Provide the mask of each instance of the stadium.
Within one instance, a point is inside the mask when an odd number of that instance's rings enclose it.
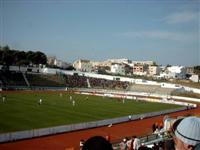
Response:
[[[199,94],[200,89],[170,83],[150,81],[117,76],[105,75],[74,71],[66,71],[55,69],[44,68],[38,72],[27,68],[26,72],[14,67],[10,70],[6,70],[1,69],[0,74],[1,88],[0,103],[0,148],[5,150],[10,149],[48,149],[73,150],[80,149],[80,140],[86,140],[93,136],[97,136],[109,137],[109,141],[112,143],[113,149],[120,149],[120,144],[124,138],[130,139],[133,135],[139,137],[142,145],[150,146],[154,143],[162,142],[170,138],[164,135],[160,136],[161,132],[156,133],[152,132],[152,125],[158,122],[162,127],[165,121],[187,116],[200,116],[199,102],[199,98],[191,98],[182,96],[178,96],[173,93],[183,93],[188,91]]]

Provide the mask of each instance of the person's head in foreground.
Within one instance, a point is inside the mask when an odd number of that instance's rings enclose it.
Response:
[[[175,135],[174,139],[175,147],[176,150],[200,150],[200,118],[196,117],[186,117],[180,122],[175,130]]]
[[[104,138],[100,136],[96,136],[89,138],[85,143],[82,149],[83,150],[113,150],[111,143],[110,143]]]

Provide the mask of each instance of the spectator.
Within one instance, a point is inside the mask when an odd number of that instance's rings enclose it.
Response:
[[[179,118],[181,119],[178,119],[174,121],[173,122],[171,128],[169,128],[169,132],[171,133],[172,137],[175,136],[175,131],[177,128],[177,127],[179,124],[183,119],[184,118]],[[175,150],[175,147],[173,139],[169,139],[165,141],[164,145],[164,149],[167,150]]]
[[[81,140],[80,141],[80,150],[82,150],[82,149],[84,145],[85,141],[83,139]]]
[[[159,128],[156,128],[155,132],[154,130],[154,134],[159,134],[160,132]]]
[[[156,127],[155,122],[152,126],[152,132],[154,133],[156,129]]]
[[[133,136],[131,140],[131,147],[130,145],[131,149],[131,150],[135,150],[134,149],[133,145],[134,147],[133,143],[134,145],[134,141],[136,137],[136,136]]]
[[[163,127],[163,123],[161,122],[160,122],[159,127],[160,131]]]
[[[133,144],[133,148],[134,150],[138,150],[141,144],[140,143],[140,139],[136,137],[135,136]]]
[[[153,150],[159,150],[159,147],[155,142],[152,147]]]
[[[100,136],[96,136],[89,138],[85,143],[83,146],[82,150],[113,150],[111,143],[109,142],[104,138]]]
[[[127,150],[127,139],[126,136],[120,144],[120,150]]]
[[[171,139],[167,140],[165,140],[164,145],[164,150],[175,150],[174,141]]]
[[[175,131],[175,136],[173,138],[175,145],[176,150],[200,150],[199,148],[200,142],[200,118],[194,117],[186,117],[188,118],[184,118],[178,125]]]
[[[157,130],[158,126],[158,122],[155,123],[155,127]]]
[[[134,137],[131,138],[131,139],[127,141],[127,150],[133,150],[133,145]]]
[[[171,129],[170,127],[170,131],[172,135],[173,137],[175,133],[175,132],[177,128],[177,127],[184,118],[180,118],[182,119],[178,119],[175,121],[174,122],[172,125]]]
[[[165,142],[161,141],[158,143],[159,149],[160,150],[164,150],[164,143]]]
[[[108,142],[110,142],[110,135],[106,135],[106,137],[105,137]]]
[[[136,150],[151,150],[151,148],[148,148],[148,147],[143,144],[145,143],[140,144],[142,145]]]

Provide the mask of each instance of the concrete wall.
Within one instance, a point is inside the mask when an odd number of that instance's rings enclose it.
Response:
[[[185,90],[189,92],[193,92],[199,94],[200,94],[200,89],[188,87],[184,87]]]

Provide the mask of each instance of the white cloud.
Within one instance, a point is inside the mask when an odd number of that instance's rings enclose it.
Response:
[[[199,17],[200,17],[198,13],[198,12],[189,11],[186,11],[182,12],[177,12],[172,14],[168,16],[163,19],[166,23],[170,24],[185,23],[200,19]]]
[[[130,32],[126,32],[118,34],[118,36],[122,37],[135,38],[141,38],[145,39],[143,38],[156,39],[167,40],[183,42],[187,42],[196,41],[196,37],[195,35],[197,34],[193,33],[189,32],[190,33],[182,33],[178,32],[166,31],[157,30],[155,31],[140,31]]]

